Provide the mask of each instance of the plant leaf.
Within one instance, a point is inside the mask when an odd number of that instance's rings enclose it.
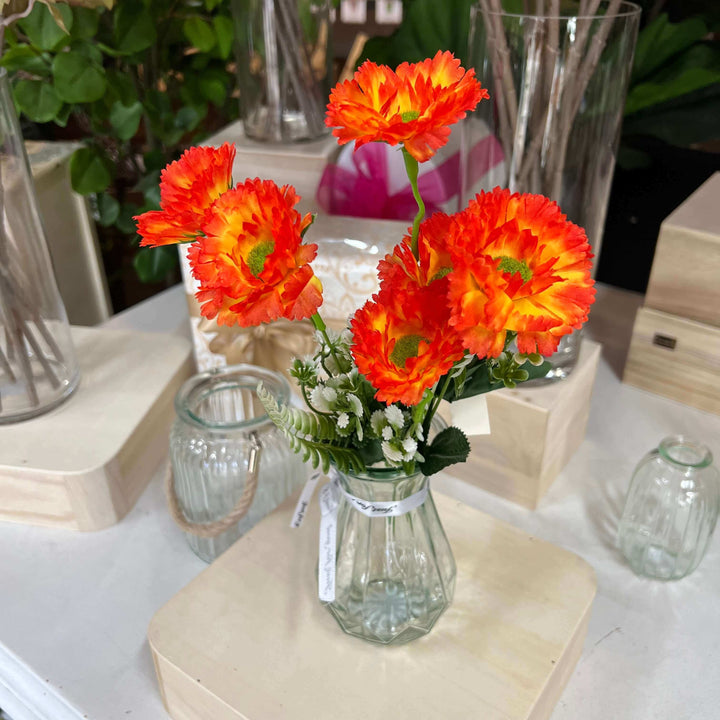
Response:
[[[97,196],[98,222],[103,226],[107,227],[113,225],[116,221],[118,217],[120,208],[118,201],[111,195],[107,193],[103,193]]]
[[[175,266],[177,262],[177,249],[173,246],[162,246],[151,248],[140,248],[135,255],[133,260],[133,264],[139,279],[145,283],[158,283],[163,281],[167,275]]]
[[[112,178],[112,166],[109,160],[94,147],[84,147],[75,151],[70,160],[70,170],[72,189],[80,194],[85,195],[92,193],[100,193],[108,187]]]
[[[186,19],[183,23],[183,33],[189,42],[196,48],[204,53],[210,52],[216,43],[216,39],[214,30],[204,19],[198,16],[194,16]]]
[[[30,121],[41,123],[48,122],[54,119],[62,107],[62,101],[58,96],[53,85],[41,80],[19,80],[13,89],[14,96],[19,108]]]
[[[213,18],[213,25],[217,42],[218,51],[222,59],[226,60],[229,58],[232,48],[234,33],[234,24],[232,20],[226,16],[218,15]]]
[[[7,49],[0,59],[0,66],[6,68],[10,74],[20,71],[33,75],[43,77],[50,77],[51,73],[50,65],[35,48],[25,45],[19,45],[15,47]]]
[[[36,3],[30,14],[25,18],[19,19],[18,24],[27,36],[33,46],[45,51],[56,50],[70,40],[69,34],[59,27],[48,7],[41,3]],[[73,19],[72,9],[65,5],[55,6],[62,19],[65,26],[69,31],[72,27]]]
[[[129,106],[124,105],[120,101],[116,101],[111,107],[109,119],[118,136],[122,140],[128,140],[134,136],[137,132],[143,112],[143,108],[141,103],[137,101]]]
[[[436,435],[432,442],[423,452],[425,459],[419,466],[424,475],[430,476],[453,464],[466,461],[470,451],[470,445],[465,435],[459,428],[453,426],[446,428]]]
[[[157,38],[155,23],[150,13],[143,3],[138,0],[125,0],[119,3],[113,14],[114,20],[114,34],[117,50],[126,54],[130,54],[144,50],[153,45]]]
[[[69,103],[80,103],[93,102],[99,99],[104,95],[107,85],[104,69],[99,65],[78,52],[71,51],[58,54],[53,60],[52,69],[56,90],[61,99]]]

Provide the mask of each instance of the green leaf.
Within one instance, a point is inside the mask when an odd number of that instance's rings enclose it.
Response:
[[[132,218],[140,213],[140,209],[137,205],[130,203],[122,203],[119,212],[115,225],[123,234],[130,236],[135,236],[137,229],[136,221]]]
[[[100,17],[99,11],[95,9],[83,7],[73,7],[73,19],[71,33],[72,40],[83,40],[93,38],[96,34],[98,29]]]
[[[201,113],[195,106],[184,106],[175,114],[175,127],[184,132],[190,132],[196,128],[202,120],[206,113]]]
[[[204,20],[198,16],[194,16],[185,20],[183,24],[183,32],[188,41],[195,47],[202,52],[207,53],[215,46],[216,42],[215,34],[212,27]]]
[[[106,70],[106,75],[108,86],[108,90],[112,90],[112,95],[124,105],[129,107],[138,101],[138,95],[131,77],[128,72],[121,72],[111,67]]]
[[[160,190],[159,186],[161,170],[153,170],[143,177],[133,188],[134,191],[141,192],[149,209],[160,209]]]
[[[36,3],[29,16],[18,21],[19,25],[30,41],[33,46],[42,50],[56,50],[70,41],[70,36],[60,28],[45,4]],[[73,16],[70,6],[59,4],[55,7],[60,13],[67,29],[72,30]]]
[[[117,100],[112,106],[110,112],[110,122],[120,140],[128,140],[133,137],[137,133],[143,112],[143,108],[141,102],[136,102],[129,106],[124,105]]]
[[[177,249],[173,246],[162,246],[153,248],[140,248],[137,252],[133,260],[133,265],[141,282],[146,283],[158,283],[163,281],[171,270],[175,267],[178,261]]]
[[[669,59],[701,40],[707,33],[707,28],[703,20],[698,17],[690,18],[680,23],[674,24],[669,22],[667,14],[661,14],[651,23],[646,26],[639,34],[634,56],[631,86],[665,64]]]
[[[222,0],[205,0],[205,7],[208,12],[210,12],[222,2]]]
[[[64,104],[61,109],[53,120],[54,124],[60,127],[66,127],[69,119],[73,111],[73,106],[69,104]]]
[[[53,61],[52,69],[57,92],[61,99],[69,103],[79,103],[92,102],[102,97],[106,89],[106,79],[104,69],[80,53],[70,51],[58,54]]]
[[[424,475],[429,476],[433,475],[452,464],[463,462],[467,459],[470,451],[470,446],[466,436],[459,428],[453,426],[446,428],[436,435],[431,444],[423,452],[425,458],[424,462],[420,463],[420,468]]]
[[[113,225],[118,219],[120,208],[119,202],[111,195],[107,193],[101,193],[97,198],[98,221],[101,226],[107,227]]]
[[[28,74],[48,78],[51,74],[50,65],[37,50],[29,46],[24,45],[20,45],[6,50],[0,61],[0,66],[5,68],[12,74],[21,71]]]
[[[154,19],[144,4],[138,0],[125,0],[117,4],[113,14],[114,18],[114,34],[117,50],[126,54],[142,51],[153,45],[157,37]]]
[[[223,107],[227,98],[227,85],[229,81],[229,75],[224,69],[216,67],[211,67],[202,72],[199,77],[200,91],[204,99],[211,102],[218,107]]]
[[[233,39],[234,35],[234,22],[229,18],[221,15],[213,17],[213,25],[217,42],[218,51],[222,59],[228,59],[232,50]]]
[[[83,41],[72,42],[71,50],[82,55],[99,67],[101,67],[104,59],[102,52],[93,42]]]
[[[15,85],[13,89],[15,100],[19,108],[27,118],[34,122],[44,123],[54,119],[62,107],[62,101],[58,96],[53,85],[41,80],[20,80]]]
[[[112,163],[94,147],[86,147],[76,150],[73,154],[70,161],[70,171],[72,188],[80,194],[85,195],[92,193],[100,193],[108,187],[112,178]]]

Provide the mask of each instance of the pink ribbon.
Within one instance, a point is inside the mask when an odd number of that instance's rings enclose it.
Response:
[[[369,143],[351,154],[353,169],[332,165],[326,166],[320,181],[317,193],[318,204],[327,214],[371,218],[412,220],[418,211],[409,183],[397,192],[391,193],[389,183],[388,162],[402,162],[400,152],[394,152],[383,143]],[[418,179],[418,186],[426,206],[426,216],[443,209],[441,205],[460,193],[460,152],[455,152],[438,166],[421,173]],[[468,156],[469,184],[473,185],[484,175],[503,161],[502,147],[494,136],[488,135],[474,146]]]

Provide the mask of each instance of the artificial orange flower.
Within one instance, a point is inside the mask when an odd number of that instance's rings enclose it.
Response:
[[[201,229],[206,234],[189,248],[188,257],[194,276],[201,282],[197,296],[204,318],[216,318],[219,325],[254,326],[283,317],[293,321],[313,316],[322,301],[322,285],[308,264],[316,257],[317,245],[302,244],[302,235],[312,221],[310,213],[303,217],[293,208],[299,199],[291,185],[279,188],[274,182],[254,179],[224,193],[213,205],[210,217]]]
[[[214,201],[232,185],[232,167],[235,155],[235,146],[226,143],[219,148],[205,147],[195,147],[188,150],[176,161],[167,166],[161,174],[160,189],[160,211],[150,211],[134,218],[137,222],[138,232],[142,236],[141,246],[157,246],[192,241],[198,236]]]
[[[452,269],[450,252],[447,246],[447,238],[453,217],[439,211],[420,224],[418,239],[418,257],[417,261],[412,252],[410,235],[406,235],[400,244],[395,247],[392,253],[378,263],[378,275],[380,282],[380,293],[381,301],[387,291],[395,292],[399,286],[409,284],[425,286],[446,276]]]
[[[351,322],[353,341],[352,353],[358,369],[376,389],[376,398],[387,403],[399,402],[409,406],[419,403],[426,389],[431,388],[464,354],[456,334],[447,331],[448,312],[446,299],[447,283],[445,279],[424,287],[408,284],[395,288],[386,287],[383,301],[377,294],[356,312]]]
[[[504,348],[507,330],[517,333],[516,343],[520,352],[549,355],[556,351],[559,339],[586,321],[595,293],[590,273],[592,254],[584,231],[566,219],[557,204],[540,195],[516,194],[497,188],[491,192],[479,194],[462,213],[455,216],[448,239],[453,265],[449,286],[452,325],[461,336],[466,348],[479,356],[498,356]]]
[[[400,144],[419,162],[428,160],[436,150],[446,144],[451,130],[448,126],[465,117],[466,112],[473,110],[480,100],[489,96],[476,79],[474,70],[465,71],[452,53],[439,51],[434,57],[415,64],[403,63],[394,71],[388,67],[367,61],[357,70],[353,78],[337,85],[331,92],[326,121],[341,145],[354,140],[356,148],[373,141],[384,141],[394,146]]]

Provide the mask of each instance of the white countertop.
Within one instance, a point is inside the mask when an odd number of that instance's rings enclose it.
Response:
[[[630,474],[642,455],[666,435],[680,433],[693,436],[720,453],[720,418],[624,385],[619,381],[635,312],[643,296],[601,286],[589,325],[589,335],[605,344],[594,391],[586,440],[533,512],[443,474],[433,479],[433,487],[546,540],[576,552],[595,568],[599,584],[583,655],[551,719],[556,720],[714,720],[720,716],[720,541],[716,535],[701,566],[680,582],[664,583],[635,577],[613,544]],[[152,615],[206,566],[192,552],[166,512],[159,472],[128,516],[120,524],[100,532],[87,534],[0,522],[0,706],[15,720],[153,720],[165,718],[145,634]],[[186,309],[182,288],[178,286],[109,320],[105,326],[161,332],[186,332]]]

